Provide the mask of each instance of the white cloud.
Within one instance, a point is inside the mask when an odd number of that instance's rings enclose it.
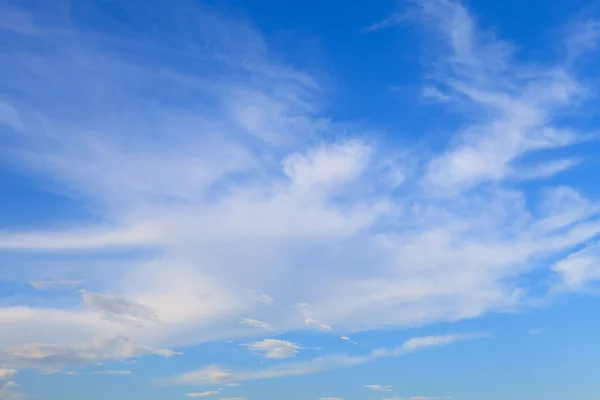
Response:
[[[408,14],[394,13],[382,20],[372,24],[362,29],[363,32],[375,32],[385,28],[388,28],[394,26],[399,25],[408,20]]]
[[[568,56],[571,61],[579,57],[597,49],[600,38],[600,22],[593,19],[589,19],[584,21],[577,21],[570,27],[570,31],[566,32],[565,39]]]
[[[18,370],[9,368],[0,368],[0,380],[11,380],[18,372]]]
[[[235,398],[222,398],[219,400],[245,400],[245,398],[237,397]]]
[[[393,390],[393,388],[392,386],[374,385],[366,385],[365,387],[372,390],[377,391],[389,392]]]
[[[254,319],[248,318],[244,318],[239,322],[242,324],[248,325],[253,327],[260,328],[267,330],[268,330],[272,329],[269,323],[262,321]]]
[[[288,341],[272,339],[266,339],[259,342],[255,342],[245,345],[250,351],[259,352],[264,352],[266,358],[273,358],[278,359],[289,358],[295,356],[300,348],[297,344]]]
[[[185,373],[174,377],[161,380],[161,384],[172,385],[182,385],[221,384],[231,381],[245,381],[309,375],[333,369],[350,367],[370,362],[383,357],[396,357],[431,347],[444,346],[452,343],[480,338],[485,335],[479,334],[466,334],[462,335],[445,335],[410,338],[396,349],[380,349],[364,356],[335,355],[337,354],[314,358],[308,361],[301,361],[275,365],[256,370],[227,370],[215,365],[208,366],[202,369]]]
[[[560,276],[560,283],[553,288],[556,291],[565,291],[585,289],[589,283],[600,280],[600,243],[596,242],[588,245],[582,249],[572,253],[557,262],[552,266],[552,270]]]
[[[523,164],[525,157],[541,149],[560,150],[563,146],[589,139],[589,134],[553,121],[563,108],[578,111],[586,94],[582,84],[562,63],[531,68],[512,56],[510,43],[489,38],[460,3],[447,0],[421,0],[413,17],[435,30],[440,38],[428,51],[439,54],[429,93],[468,113],[458,132],[450,126],[431,152],[417,151],[409,142],[404,149],[345,124],[330,120],[319,107],[325,93],[313,77],[271,57],[272,50],[250,23],[226,20],[203,6],[181,6],[187,17],[179,30],[189,35],[172,41],[182,45],[167,50],[149,40],[110,38],[73,29],[78,23],[65,22],[60,34],[34,24],[35,18],[24,18],[30,27],[17,34],[27,35],[34,48],[47,48],[44,58],[29,48],[7,48],[0,73],[16,95],[4,98],[1,119],[20,131],[15,151],[0,150],[2,158],[25,175],[32,174],[84,208],[96,210],[94,221],[81,221],[70,229],[0,232],[0,248],[18,250],[80,250],[74,253],[103,261],[104,268],[78,268],[76,278],[93,283],[95,292],[84,293],[85,312],[78,303],[0,307],[0,351],[22,347],[53,355],[51,360],[18,359],[19,363],[83,362],[81,351],[72,345],[119,333],[155,348],[177,347],[210,341],[254,337],[261,328],[285,332],[313,327],[325,331],[351,332],[385,326],[408,326],[478,317],[487,313],[513,310],[529,297],[519,277],[532,271],[549,271],[548,259],[575,253],[553,267],[565,287],[579,291],[596,279],[593,248],[573,252],[599,234],[597,199],[583,197],[576,188],[550,189],[552,181],[535,182],[550,193],[541,195],[514,186],[515,181],[551,176],[568,166],[564,158]],[[263,371],[242,371],[241,378],[294,374],[363,362],[363,358],[341,357]],[[411,168],[391,168],[385,161],[397,152],[412,154]],[[170,17],[160,8],[140,10],[139,19],[153,20],[155,12]],[[46,274],[75,281],[61,269],[50,266]],[[590,29],[576,42],[591,50]],[[255,288],[265,289],[256,301],[248,301],[248,293]],[[132,319],[143,324],[139,329],[115,322]],[[413,342],[404,351],[435,343]],[[171,63],[173,51],[183,58],[181,63]],[[299,303],[312,304],[294,310],[288,306]],[[123,359],[124,350],[107,353]],[[179,68],[188,61],[200,68]],[[264,307],[275,297],[278,306]],[[398,22],[396,15],[381,26]],[[42,93],[56,93],[51,102]]]
[[[212,396],[216,395],[220,393],[221,389],[218,390],[210,391],[199,392],[189,393],[186,394],[187,397],[205,397]]]
[[[268,294],[263,292],[264,291],[259,291],[255,292],[251,292],[251,298],[255,299],[254,300],[264,304],[271,305],[275,304],[274,303],[275,299]]]
[[[442,155],[436,157],[428,163],[426,179],[432,190],[439,188],[453,194],[458,190],[466,190],[482,183],[502,180],[517,172],[513,171],[513,162],[521,155],[545,148],[556,148],[566,146],[578,140],[574,132],[555,128],[552,124],[551,113],[557,108],[568,107],[583,95],[582,88],[568,72],[554,67],[531,71],[527,80],[522,80],[521,68],[512,57],[512,46],[502,41],[486,40],[463,5],[458,2],[442,0],[424,0],[420,2],[424,18],[435,23],[432,27],[441,34],[448,47],[447,63],[442,63],[441,83],[459,97],[465,98],[471,105],[492,116],[489,121],[473,125],[459,133],[451,148]],[[550,175],[571,166],[564,163],[560,165],[555,163],[537,171],[537,175]],[[514,91],[507,88],[518,82],[522,90]],[[535,177],[535,173],[525,171],[525,176]]]
[[[152,308],[120,297],[97,293],[90,292],[86,290],[81,290],[84,305],[89,311],[98,313],[104,318],[111,321],[139,326],[143,325],[144,323],[158,320],[157,312]]]
[[[412,338],[403,343],[401,347],[393,351],[398,354],[411,353],[425,348],[443,346],[453,343],[466,340],[470,340],[478,338],[485,337],[486,335],[477,333],[479,334],[457,335],[444,335],[434,336],[418,337]]]
[[[525,168],[519,171],[516,177],[518,179],[528,180],[535,179],[545,179],[567,170],[579,164],[579,160],[566,159],[564,160],[559,160],[553,161],[543,164],[538,165],[534,168],[529,169]]]
[[[312,317],[312,306],[307,303],[299,303],[295,305],[296,309],[300,311],[300,312],[304,318],[304,323],[315,327],[323,331],[332,331],[333,329],[331,326],[321,323],[313,318]]]
[[[47,376],[59,374],[70,375],[68,376],[78,375],[78,373],[74,371],[64,371],[57,369],[45,369],[38,371],[39,376],[40,375],[45,375]]]
[[[0,360],[5,363],[11,365],[40,369],[44,371],[52,370],[49,366],[83,365],[105,361],[138,357],[151,354],[167,357],[179,354],[171,350],[153,348],[137,344],[127,337],[110,337],[112,338],[101,339],[88,343],[83,343],[72,345],[66,345],[35,343],[24,344],[9,348],[0,354]]]
[[[343,400],[342,398],[338,397],[325,397],[323,398],[318,399],[320,400]]]
[[[543,332],[543,330],[534,328],[528,331],[529,334],[533,336],[541,335]]]
[[[358,345],[358,343],[352,340],[347,336],[342,336],[340,339],[348,342],[355,345]]]
[[[132,372],[128,370],[107,370],[103,371],[95,371],[90,374],[97,375],[121,375],[123,376],[132,374]]]
[[[37,290],[57,289],[62,287],[71,288],[81,285],[83,281],[77,280],[47,280],[43,281],[33,281],[29,283]]]

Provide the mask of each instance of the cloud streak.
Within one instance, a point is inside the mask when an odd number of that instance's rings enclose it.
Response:
[[[295,356],[300,348],[297,344],[288,341],[273,339],[266,339],[259,342],[255,342],[245,345],[250,351],[264,353],[266,358],[280,359],[289,358]]]
[[[402,148],[384,135],[379,139],[345,121],[332,120],[321,105],[326,102],[327,82],[317,80],[318,73],[291,67],[247,20],[229,19],[207,7],[183,1],[177,10],[166,3],[137,12],[131,24],[141,35],[136,39],[73,28],[81,25],[60,16],[51,28],[19,11],[23,30],[4,18],[2,23],[33,46],[8,45],[0,64],[6,93],[0,106],[2,133],[12,145],[0,149],[0,157],[19,171],[49,183],[53,192],[95,213],[62,229],[2,230],[0,247],[25,256],[31,251],[97,259],[105,266],[118,261],[121,268],[78,269],[77,278],[94,284],[94,291],[83,291],[83,301],[41,308],[25,303],[0,309],[0,353],[19,366],[64,365],[147,354],[215,340],[246,339],[270,329],[284,332],[314,329],[326,334],[458,320],[517,309],[534,296],[520,278],[535,270],[558,278],[571,290],[583,290],[596,280],[594,239],[600,234],[597,199],[585,197],[577,187],[555,188],[555,173],[567,174],[586,160],[552,155],[593,136],[560,118],[566,110],[584,109],[588,90],[567,63],[531,66],[519,60],[512,44],[487,34],[461,3],[448,0],[420,0],[410,17],[437,39],[427,53],[437,55],[424,92],[465,113],[459,128],[446,127],[433,151],[420,152],[410,142]],[[374,356],[333,356],[256,371],[222,371],[216,367],[189,374],[188,381],[240,381],[281,376],[296,376],[370,361]],[[407,343],[390,357],[445,343],[458,338],[440,337]],[[593,50],[594,26],[587,26],[570,41],[572,48]],[[296,348],[265,350],[267,355],[290,355]],[[114,333],[130,338],[95,342]],[[163,31],[154,24],[157,16],[171,27]],[[407,153],[415,156],[412,163],[395,162]],[[44,273],[76,280],[49,267]],[[535,161],[540,152],[552,150],[545,161]],[[35,49],[46,48],[43,58]]]
[[[225,370],[215,365],[209,366],[199,370],[188,372],[159,382],[164,385],[187,385],[210,384],[221,384],[233,381],[247,381],[309,375],[333,369],[352,367],[386,357],[397,357],[428,348],[448,345],[457,342],[477,339],[486,336],[481,334],[468,334],[464,335],[447,335],[420,337],[412,338],[404,342],[400,347],[393,349],[380,349],[364,356],[330,355],[315,358],[311,360],[287,363],[256,370]]]
[[[139,345],[129,338],[125,337],[110,337],[112,338],[101,339],[88,343],[81,343],[73,345],[66,345],[35,343],[24,344],[9,348],[0,354],[0,362],[6,365],[12,365],[21,368],[29,368],[47,370],[52,367],[71,366],[82,366],[99,362],[133,358],[148,355],[156,355],[168,358],[180,353],[165,349],[155,349],[147,346]]]

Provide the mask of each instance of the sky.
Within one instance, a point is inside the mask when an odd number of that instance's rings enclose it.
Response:
[[[198,398],[221,400],[595,400],[599,399],[600,189],[599,75],[600,3],[578,0],[410,0],[369,2],[233,0],[0,0],[0,400],[152,400]]]

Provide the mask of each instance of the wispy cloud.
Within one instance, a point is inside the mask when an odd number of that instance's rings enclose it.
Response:
[[[132,372],[128,370],[107,370],[103,371],[95,371],[90,374],[97,375],[118,375],[127,376],[132,374]]]
[[[248,318],[244,318],[239,322],[242,324],[248,325],[253,327],[260,328],[267,330],[273,329],[269,323],[262,321],[254,319]]]
[[[529,297],[528,288],[517,278],[534,270],[555,274],[569,290],[582,290],[598,278],[593,240],[600,232],[595,198],[586,198],[575,188],[552,190],[554,175],[575,166],[571,157],[551,155],[592,137],[560,115],[583,108],[589,91],[566,61],[531,66],[519,59],[512,44],[488,34],[460,2],[445,0],[419,0],[409,18],[427,28],[438,39],[426,50],[437,57],[422,85],[454,110],[466,111],[458,130],[449,125],[430,153],[398,148],[394,143],[331,119],[322,107],[327,83],[282,61],[250,22],[227,18],[202,5],[186,3],[175,11],[170,2],[136,11],[139,40],[75,28],[82,25],[59,17],[49,29],[19,10],[20,29],[6,17],[2,23],[27,41],[6,40],[0,70],[6,90],[0,108],[3,133],[11,145],[0,150],[2,159],[21,172],[41,178],[58,195],[63,194],[96,214],[65,229],[0,232],[0,249],[56,251],[125,260],[118,271],[78,269],[76,278],[93,282],[95,289],[67,306],[38,307],[27,305],[0,308],[1,353],[24,365],[64,364],[158,353],[154,350],[118,340],[111,351],[92,341],[119,330],[137,342],[165,348],[243,337],[274,327],[281,332],[311,328],[349,332],[386,326],[407,326],[472,318],[496,311],[515,310]],[[236,381],[296,375],[363,363],[374,358],[333,356],[256,371],[225,371],[215,368],[186,375],[185,381]],[[593,50],[594,23],[574,33],[571,47]],[[401,354],[452,340],[446,337],[412,341],[396,351]],[[414,153],[414,163],[389,162],[389,151]],[[172,30],[156,31],[155,16],[177,21]],[[553,150],[543,164],[526,158],[542,150]],[[118,322],[132,319],[144,325],[139,329]],[[522,188],[533,178],[542,190]],[[247,296],[258,287],[265,291],[252,301]],[[372,30],[397,22],[397,15]],[[570,254],[553,266],[548,260]],[[48,276],[69,276],[45,270]],[[276,297],[278,306],[265,307]]]
[[[132,324],[136,326],[140,326],[148,322],[154,322],[158,321],[158,316],[156,311],[150,307],[119,297],[98,293],[90,292],[86,290],[81,290],[84,305],[88,310],[99,314],[104,318],[108,320],[121,323]]]
[[[560,277],[560,281],[551,289],[556,292],[578,290],[585,290],[590,283],[600,279],[600,243],[596,242],[592,242],[579,251],[570,254],[557,262],[552,266],[552,270]]]
[[[189,397],[205,397],[218,395],[220,393],[221,389],[217,390],[200,392],[187,393],[186,396]]]
[[[0,368],[0,380],[9,380],[13,378],[18,372],[19,371],[15,369],[5,368]]]
[[[43,370],[39,370],[37,373],[40,375],[50,376],[58,374],[67,375],[69,376],[78,375],[79,373],[75,371],[65,371],[57,369],[45,369]]]
[[[322,323],[318,321],[312,317],[312,306],[307,303],[298,303],[295,307],[301,314],[304,318],[304,323],[315,327],[323,331],[332,331],[332,327],[328,325]]]
[[[393,388],[392,386],[374,385],[366,385],[365,387],[374,391],[378,391],[389,392],[393,390]]]
[[[288,341],[273,339],[266,339],[259,342],[255,342],[245,345],[250,351],[256,352],[260,352],[264,353],[266,358],[273,358],[278,359],[289,358],[295,356],[300,348],[297,344]]]
[[[380,349],[366,355],[360,356],[338,355],[329,355],[322,357],[318,357],[308,361],[301,361],[277,365],[257,370],[226,370],[214,365],[209,366],[202,369],[185,373],[181,375],[159,381],[165,385],[220,384],[230,381],[245,381],[309,375],[333,369],[350,367],[370,362],[383,357],[395,357],[400,356],[430,347],[444,346],[456,342],[476,339],[485,336],[481,334],[467,334],[465,335],[447,335],[420,337],[411,338],[403,343],[400,347],[393,349]]]
[[[155,349],[147,346],[139,345],[129,338],[125,337],[113,337],[111,338],[97,340],[93,342],[70,345],[66,345],[35,343],[29,343],[9,348],[0,354],[0,362],[6,365],[13,365],[25,368],[34,368],[48,371],[50,367],[58,366],[83,365],[119,359],[133,358],[148,355],[157,355],[165,357],[170,357],[179,353],[165,349]]]
[[[275,300],[273,297],[266,293],[262,291],[256,291],[251,293],[251,298],[261,303],[269,305],[273,305]]]
[[[349,343],[356,345],[358,345],[358,343],[352,340],[347,336],[344,336],[340,337],[341,340],[346,341]]]
[[[63,287],[70,288],[80,286],[83,282],[79,280],[47,280],[43,281],[33,281],[29,283],[36,289],[41,290],[54,289]]]

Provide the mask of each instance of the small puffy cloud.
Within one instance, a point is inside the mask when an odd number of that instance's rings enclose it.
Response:
[[[0,380],[9,380],[13,378],[18,372],[19,371],[15,369],[5,368],[0,368]]]
[[[235,398],[222,398],[219,400],[245,400],[245,398],[237,397]]]
[[[365,387],[372,390],[377,391],[389,392],[393,390],[393,388],[392,386],[374,385],[366,385]]]
[[[325,397],[323,398],[318,399],[320,400],[343,400],[342,398],[338,397]]]
[[[140,326],[149,321],[154,321],[158,320],[157,312],[153,308],[120,297],[97,293],[90,292],[86,290],[82,290],[83,300],[84,306],[90,311],[98,313],[104,318],[110,321],[135,325]]]
[[[292,357],[297,354],[300,347],[296,344],[288,341],[272,339],[266,339],[259,342],[254,342],[245,346],[250,350],[256,352],[261,352],[265,353],[265,358],[272,358],[279,359],[288,358]]]
[[[254,319],[247,318],[243,318],[240,322],[242,324],[248,325],[254,327],[270,330],[271,328],[270,324],[266,322]]]
[[[216,395],[220,393],[221,389],[217,389],[219,390],[209,391],[200,392],[188,393],[185,395],[188,397],[206,397]]]
[[[132,372],[128,370],[107,370],[105,371],[97,371],[90,373],[93,375],[121,375],[123,376],[132,374]]]
[[[228,372],[215,365],[211,365],[196,371],[191,371],[172,379],[164,381],[165,383],[180,384],[219,384],[232,379],[231,373]]]
[[[97,362],[138,357],[152,354],[167,357],[180,353],[165,349],[157,349],[137,344],[131,338],[120,336],[96,340],[92,342],[69,345],[34,343],[25,344],[9,348],[0,354],[0,358],[8,361],[13,365],[19,365],[31,368],[36,368],[47,370],[51,367],[74,365],[83,365]]]
[[[534,336],[541,335],[543,332],[543,330],[539,329],[531,329],[527,332],[531,335]]]
[[[311,325],[321,330],[326,331],[332,331],[333,328],[331,326],[321,323],[316,320],[312,318],[306,318],[305,321],[306,324]]]
[[[352,340],[347,336],[342,336],[340,339],[344,341],[346,341],[352,344],[357,345],[358,345],[358,343]]]
[[[251,293],[250,297],[254,300],[261,303],[268,305],[273,305],[275,300],[273,297],[266,293],[262,291],[257,291]]]
[[[231,387],[238,387],[242,385],[240,383],[232,382],[230,383],[228,383],[224,386]]]
[[[38,290],[58,289],[63,288],[71,288],[76,287],[82,284],[82,281],[78,280],[46,280],[42,281],[34,281],[30,282],[31,286]]]

